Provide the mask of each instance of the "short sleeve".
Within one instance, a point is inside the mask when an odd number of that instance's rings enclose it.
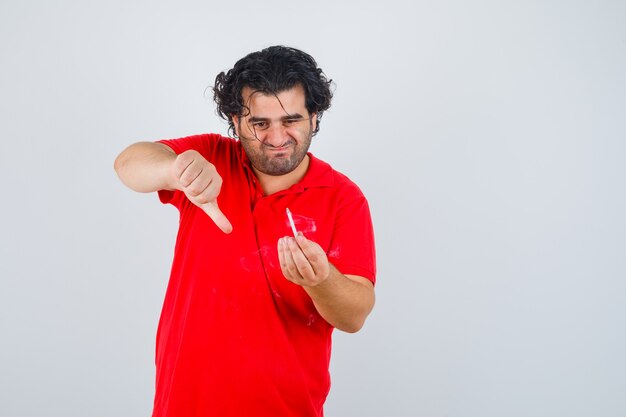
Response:
[[[211,160],[216,141],[219,140],[220,136],[213,134],[202,134],[173,139],[162,140],[156,141],[169,147],[177,154],[193,149],[197,151],[208,160]],[[184,193],[179,191],[165,190],[159,190],[158,193],[159,200],[164,204],[171,204],[179,208],[184,200],[185,198]]]
[[[376,279],[376,265],[374,231],[368,202],[359,189],[355,185],[353,189],[342,192],[343,196],[337,211],[333,236],[328,254],[329,260],[338,270],[344,274],[361,276],[375,283]]]

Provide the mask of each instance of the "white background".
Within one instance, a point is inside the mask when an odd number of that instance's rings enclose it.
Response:
[[[1,1],[0,6],[0,165],[2,184],[0,227],[0,415],[10,417],[149,416],[153,392],[155,331],[170,267],[177,224],[177,210],[160,204],[154,195],[134,194],[119,182],[111,166],[116,155],[130,143],[207,132],[226,133],[226,124],[216,117],[210,91],[215,75],[248,53],[276,43],[294,46],[309,52],[337,85],[333,107],[326,113],[311,151],[357,182],[370,200],[376,230],[378,254],[377,306],[362,332],[352,335],[336,332],[332,365],[333,385],[326,409],[327,416],[527,417],[532,416],[626,416],[626,167],[626,3],[622,1],[332,1],[309,2],[245,1]]]

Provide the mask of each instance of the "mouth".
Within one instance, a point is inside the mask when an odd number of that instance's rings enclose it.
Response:
[[[284,146],[282,147],[277,147],[268,149],[269,152],[273,154],[279,154],[286,153],[291,148],[288,146]]]
[[[271,155],[280,156],[289,152],[293,147],[294,149],[294,143],[290,141],[287,142],[279,146],[267,146],[265,150]]]

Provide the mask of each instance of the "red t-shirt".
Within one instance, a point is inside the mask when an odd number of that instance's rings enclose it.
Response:
[[[290,208],[298,230],[325,249],[330,262],[341,272],[375,280],[375,256],[373,230],[367,201],[354,183],[311,154],[308,171],[299,183],[286,190],[264,197],[239,141],[211,133],[162,142],[178,153],[194,148],[216,167],[224,181],[217,202],[233,226],[232,234],[224,234],[203,211],[193,205],[181,191],[159,191],[160,201],[176,205],[181,215],[172,269],[157,333],[156,360],[156,389],[153,417],[226,417],[230,416],[279,417],[321,417],[330,385],[329,370],[332,327],[319,314],[303,288],[287,280],[281,272],[277,252],[278,238],[293,234],[284,209]]]

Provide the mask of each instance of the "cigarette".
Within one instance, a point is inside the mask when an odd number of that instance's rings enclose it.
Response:
[[[297,237],[298,233],[291,213],[289,209],[290,208],[286,208],[286,211],[288,219],[294,235],[294,237]]]

